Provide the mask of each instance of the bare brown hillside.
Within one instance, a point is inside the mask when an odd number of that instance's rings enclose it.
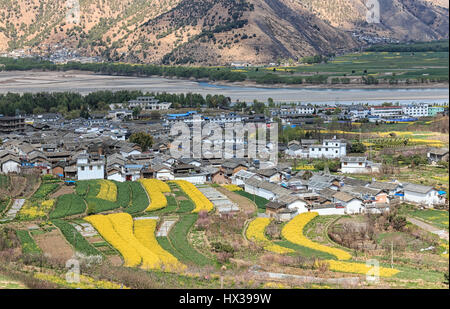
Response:
[[[431,40],[448,38],[448,2],[441,0],[379,0],[381,24],[367,24],[365,0],[148,0],[0,0],[0,51],[20,49],[28,49],[42,53],[51,52],[65,47],[85,55],[98,55],[110,60],[155,63],[225,64],[240,61],[259,63],[275,62],[278,58],[295,59],[307,55],[333,53],[354,48],[367,43],[367,38],[392,38],[400,40]]]

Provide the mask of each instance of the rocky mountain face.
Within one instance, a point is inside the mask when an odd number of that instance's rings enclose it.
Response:
[[[107,59],[118,61],[172,64],[227,64],[234,62],[269,63],[281,59],[296,59],[309,55],[333,53],[349,50],[369,43],[380,42],[418,40],[423,41],[448,38],[448,1],[443,0],[203,0],[0,0],[0,51],[20,49],[30,49],[36,52],[45,53],[65,48],[78,51],[81,55],[100,56]],[[380,23],[367,23],[367,11],[377,15]]]

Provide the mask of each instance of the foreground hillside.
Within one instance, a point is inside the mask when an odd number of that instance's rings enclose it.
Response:
[[[324,2],[317,0],[294,1],[282,0],[138,0],[122,1],[116,0],[68,1],[46,0],[27,0],[11,1],[0,1],[0,51],[28,48],[41,53],[58,50],[64,47],[78,50],[81,54],[102,56],[114,60],[160,63],[178,63],[226,64],[235,61],[249,61],[255,63],[275,62],[278,58],[293,59],[308,55],[332,53],[357,47],[374,39],[429,40],[448,38],[448,4],[438,0],[380,0],[381,23],[375,25],[366,23],[366,9],[362,0],[335,0]]]
[[[108,289],[139,288],[215,288],[222,286],[229,288],[340,288],[344,287],[367,288],[375,286],[385,288],[446,288],[445,275],[448,265],[448,242],[401,219],[406,215],[421,219],[448,230],[448,211],[438,210],[421,211],[414,206],[405,204],[395,208],[389,214],[377,216],[355,215],[320,215],[316,212],[302,212],[285,223],[256,215],[266,212],[269,201],[262,197],[254,196],[235,185],[195,185],[183,180],[165,182],[154,179],[141,179],[137,182],[120,182],[104,180],[77,181],[75,187],[64,185],[61,180],[47,175],[40,178],[28,177],[26,183],[33,179],[37,181],[30,190],[17,191],[12,177],[1,175],[0,182],[7,192],[7,200],[0,205],[0,287]],[[374,285],[364,280],[370,268],[365,261],[375,258],[380,261],[379,282]],[[73,262],[74,256],[81,266],[80,282],[67,281],[67,260]],[[224,205],[234,205],[239,210],[231,214],[222,213]],[[287,276],[277,279],[266,275],[276,272]],[[391,245],[395,244],[395,255],[391,256]]]

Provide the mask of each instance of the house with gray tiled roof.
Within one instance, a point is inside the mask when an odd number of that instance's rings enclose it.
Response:
[[[404,194],[404,200],[407,202],[411,202],[425,205],[430,206],[434,204],[438,204],[443,203],[443,199],[440,195],[438,190],[431,186],[427,186],[418,184],[406,183],[403,188]]]

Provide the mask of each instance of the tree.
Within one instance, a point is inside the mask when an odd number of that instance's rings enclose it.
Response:
[[[352,144],[351,143],[350,149],[350,153],[365,153],[367,151],[367,147],[362,143],[361,142],[357,142]]]
[[[141,112],[141,108],[138,106],[137,106],[133,108],[132,112],[133,118],[136,118]]]
[[[147,151],[153,144],[153,138],[151,135],[144,132],[136,132],[138,133],[134,133],[130,136],[129,141],[138,145],[141,147],[142,151]]]
[[[150,116],[151,118],[151,119],[155,120],[159,120],[161,118],[161,114],[157,111],[152,111]]]

